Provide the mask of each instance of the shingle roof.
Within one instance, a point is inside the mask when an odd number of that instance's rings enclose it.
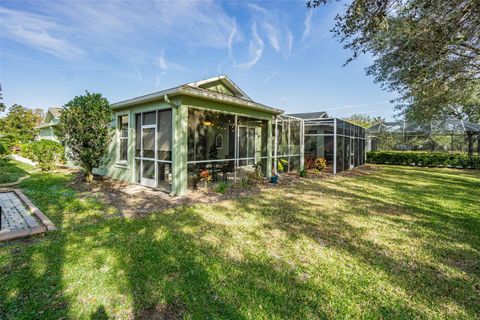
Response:
[[[327,118],[328,116],[326,112],[321,111],[319,112],[300,113],[288,114],[288,115],[299,118],[304,119],[314,119]]]
[[[60,114],[62,110],[62,108],[56,107],[51,107],[53,108],[49,108],[48,111],[50,111],[55,118],[59,118],[60,116]]]
[[[283,113],[283,110],[273,108],[257,102],[253,101],[245,94],[226,76],[221,76],[208,79],[198,82],[190,83],[142,96],[111,104],[111,108],[114,109],[121,108],[155,100],[163,99],[165,95],[187,95],[215,100],[230,103],[238,104],[249,108],[273,113],[274,114],[279,114]],[[238,96],[233,96],[223,93],[202,88],[198,86],[207,83],[210,81],[217,81],[220,79],[228,83],[240,93]]]

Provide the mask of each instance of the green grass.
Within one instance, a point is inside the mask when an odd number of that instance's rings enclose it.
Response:
[[[28,173],[34,169],[34,167],[14,160],[4,159],[0,159],[0,184],[5,183],[15,182],[21,177],[28,175]]]
[[[267,190],[252,196],[210,205],[185,206],[135,219],[103,218],[115,210],[92,199],[86,200],[67,186],[72,177],[60,174],[35,173],[21,185],[28,197],[50,217],[60,230],[45,235],[0,246],[0,318],[24,319],[41,318],[76,318],[85,319],[161,317],[251,319],[385,318],[392,319],[476,319],[480,314],[480,171],[383,166],[382,170],[368,176],[302,180],[296,188]]]

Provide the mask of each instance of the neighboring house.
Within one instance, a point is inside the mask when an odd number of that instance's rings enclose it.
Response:
[[[182,85],[169,89],[112,104],[116,133],[110,149],[110,155],[108,164],[96,172],[117,179],[165,190],[175,195],[184,195],[188,187],[196,184],[201,177],[200,173],[211,177],[213,181],[242,179],[255,166],[263,175],[268,177],[277,170],[277,164],[281,161],[284,171],[302,169],[305,161],[304,138],[306,122],[300,114],[293,116],[285,115],[282,110],[270,107],[254,101],[226,76],[221,76]],[[362,134],[354,125],[327,118],[325,125],[317,123],[327,115],[315,116],[312,124],[322,127],[336,128],[323,133],[317,130],[317,136],[331,136],[335,145],[331,155],[334,168],[338,159],[342,164],[341,170],[350,167],[342,162],[348,155],[348,159],[358,156],[353,147],[359,139],[350,138],[351,133]],[[353,162],[357,165],[363,164],[363,160]],[[341,144],[337,153],[337,142]]]
[[[54,128],[58,123],[60,119],[60,115],[62,108],[54,107],[48,109],[42,122],[37,128],[39,131],[38,139],[46,139],[56,141],[58,141],[57,137],[56,137],[54,132]]]

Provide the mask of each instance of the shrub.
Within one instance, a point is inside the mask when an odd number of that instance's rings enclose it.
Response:
[[[108,152],[114,131],[111,126],[112,114],[108,100],[103,98],[101,94],[86,92],[85,95],[76,97],[64,106],[60,117],[60,121],[57,127],[56,133],[62,144],[68,147],[69,157],[84,170],[84,180],[88,182],[93,182],[93,169],[100,167],[108,161]]]
[[[0,159],[2,159],[9,155],[10,153],[9,149],[1,142],[0,143]]]
[[[325,158],[321,157],[320,157],[315,160],[315,169],[321,172],[323,172],[325,169],[327,165],[327,162]]]
[[[223,181],[221,182],[216,186],[215,191],[221,194],[225,194],[225,193],[227,190],[229,186],[227,182]]]
[[[307,177],[308,173],[307,169],[299,169],[298,172],[299,176],[302,177]]]
[[[33,161],[35,161],[34,159],[35,157],[33,153],[32,143],[26,143],[20,145],[20,155],[25,158],[27,158]]]
[[[263,176],[262,176],[260,171],[256,170],[252,171],[248,171],[246,174],[246,180],[249,185],[257,185],[263,182]]]
[[[377,164],[409,165],[428,167],[436,167],[441,166],[452,167],[469,168],[480,169],[480,157],[476,156],[470,157],[466,154],[459,153],[455,154],[445,153],[417,152],[402,152],[387,151],[383,152],[367,152],[367,162]]]
[[[50,171],[60,164],[65,162],[65,151],[63,146],[59,143],[54,141],[48,140],[39,140],[31,143],[22,145],[21,150],[22,156],[30,159],[38,163],[39,168],[43,171]]]

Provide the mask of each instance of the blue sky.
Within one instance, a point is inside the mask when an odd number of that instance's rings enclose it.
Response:
[[[200,1],[34,1],[28,2],[3,0],[0,5],[0,80],[2,84],[4,101],[8,106],[15,103],[30,107],[46,108],[61,105],[85,91],[101,92],[111,103],[185,83],[225,73],[256,101],[291,112],[302,112],[326,110],[333,116],[345,117],[355,113],[365,113],[390,119],[394,113],[393,107],[389,102],[395,95],[381,90],[371,77],[365,76],[364,68],[373,61],[367,56],[362,57],[345,67],[341,66],[351,53],[344,50],[330,32],[335,14],[343,9],[340,2],[321,8],[307,9],[304,1],[257,2],[239,1],[220,2],[204,0]]]

